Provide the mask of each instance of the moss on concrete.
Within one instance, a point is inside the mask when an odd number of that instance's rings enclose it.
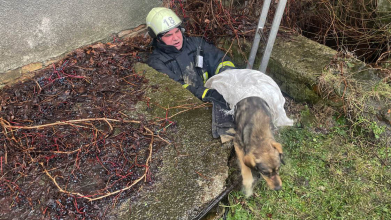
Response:
[[[328,65],[330,61],[337,52],[329,48],[298,35],[297,36],[283,37],[278,37],[274,45],[268,67],[267,74],[273,78],[280,87],[282,91],[292,97],[297,101],[304,101],[312,103],[316,103],[321,99],[317,93],[317,77],[321,75],[324,68]],[[223,39],[220,42],[223,48],[227,49],[231,48],[227,53],[232,55],[233,60],[240,68],[245,68],[246,64],[246,61],[243,56],[244,52],[247,56],[251,50],[252,42],[244,41],[240,41],[240,47],[236,41],[231,47],[231,41]],[[258,69],[259,67],[262,56],[262,46],[261,46],[257,53],[253,69]]]
[[[298,35],[289,39],[281,38],[277,38],[272,53],[268,67],[267,72],[280,86],[283,91],[291,96],[297,101],[305,101],[311,103],[316,103],[321,100],[317,92],[317,78],[322,74],[323,70],[329,63],[332,58],[336,53],[336,51]]]
[[[152,186],[141,190],[140,195],[135,202],[131,199],[123,203],[117,211],[119,219],[188,219],[193,217],[212,199],[223,191],[228,174],[228,168],[227,164],[229,153],[232,148],[231,144],[222,145],[218,139],[213,139],[211,133],[211,109],[205,107],[192,110],[179,114],[171,119],[178,125],[175,129],[168,128],[167,132],[172,136],[172,144],[165,147],[163,151],[154,156],[163,159],[162,165],[158,174],[153,174],[153,178],[157,180]],[[136,72],[144,74],[149,81],[148,85],[145,89],[145,96],[150,98],[149,105],[153,110],[147,111],[147,101],[139,102],[134,112],[127,112],[134,117],[143,114],[150,118],[160,117],[164,118],[167,112],[163,109],[156,106],[158,105],[165,108],[189,104],[198,105],[203,104],[188,91],[182,88],[180,84],[170,79],[165,75],[156,71],[144,64],[138,63],[135,67]],[[184,109],[173,109],[169,111],[169,116],[174,114]],[[131,212],[128,211],[131,206]]]

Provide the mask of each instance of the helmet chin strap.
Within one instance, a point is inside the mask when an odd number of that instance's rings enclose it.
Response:
[[[164,41],[161,39],[163,35],[164,34],[161,34],[157,36],[156,39],[158,42],[163,44],[166,45]]]

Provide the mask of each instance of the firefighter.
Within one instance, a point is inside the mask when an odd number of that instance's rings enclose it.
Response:
[[[220,109],[229,109],[228,105],[221,94],[217,90],[204,87],[205,82],[211,77],[227,69],[235,68],[229,57],[223,52],[211,44],[207,43],[204,39],[197,37],[187,37],[184,35],[185,29],[181,26],[182,20],[170,9],[162,7],[152,8],[146,19],[149,34],[153,39],[154,50],[146,63],[158,71],[168,75],[172,79],[182,84],[183,88],[187,89],[204,102],[213,102],[213,113],[212,130],[213,137],[217,138],[228,129],[225,128],[233,127],[233,121],[232,116],[225,116]]]

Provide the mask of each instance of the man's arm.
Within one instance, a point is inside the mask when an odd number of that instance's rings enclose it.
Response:
[[[209,62],[210,68],[209,78],[210,77],[222,72],[227,69],[231,69],[236,68],[229,56],[215,46],[206,42],[206,41],[202,39],[200,40],[205,41],[202,43],[205,56],[206,60],[206,62]]]
[[[185,84],[183,79],[168,68],[166,64],[162,61],[152,56],[151,55],[147,62],[148,65],[153,68],[159,72],[161,72],[167,75],[172,79],[182,84],[182,85]]]

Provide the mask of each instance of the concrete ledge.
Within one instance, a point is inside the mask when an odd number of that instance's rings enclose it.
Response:
[[[211,132],[211,108],[202,107],[179,114],[171,119],[176,122],[176,127],[167,129],[167,133],[172,137],[172,144],[165,147],[162,153],[156,156],[163,160],[158,174],[153,178],[158,180],[150,187],[142,189],[136,199],[129,198],[117,209],[113,211],[118,215],[118,219],[190,219],[194,218],[207,204],[224,190],[228,175],[228,160],[232,147],[232,142],[222,145],[219,139],[213,139]],[[147,117],[153,118],[157,117],[164,118],[166,114],[165,108],[179,106],[187,104],[198,106],[204,103],[192,95],[188,90],[182,88],[180,84],[170,79],[165,75],[144,64],[135,64],[135,71],[140,74],[144,73],[149,82],[145,94],[150,100],[154,107],[150,109]],[[146,114],[147,102],[139,102],[136,111],[126,112],[130,115]],[[184,109],[172,109],[168,112],[168,116],[176,114]],[[164,108],[156,108],[157,104]]]

